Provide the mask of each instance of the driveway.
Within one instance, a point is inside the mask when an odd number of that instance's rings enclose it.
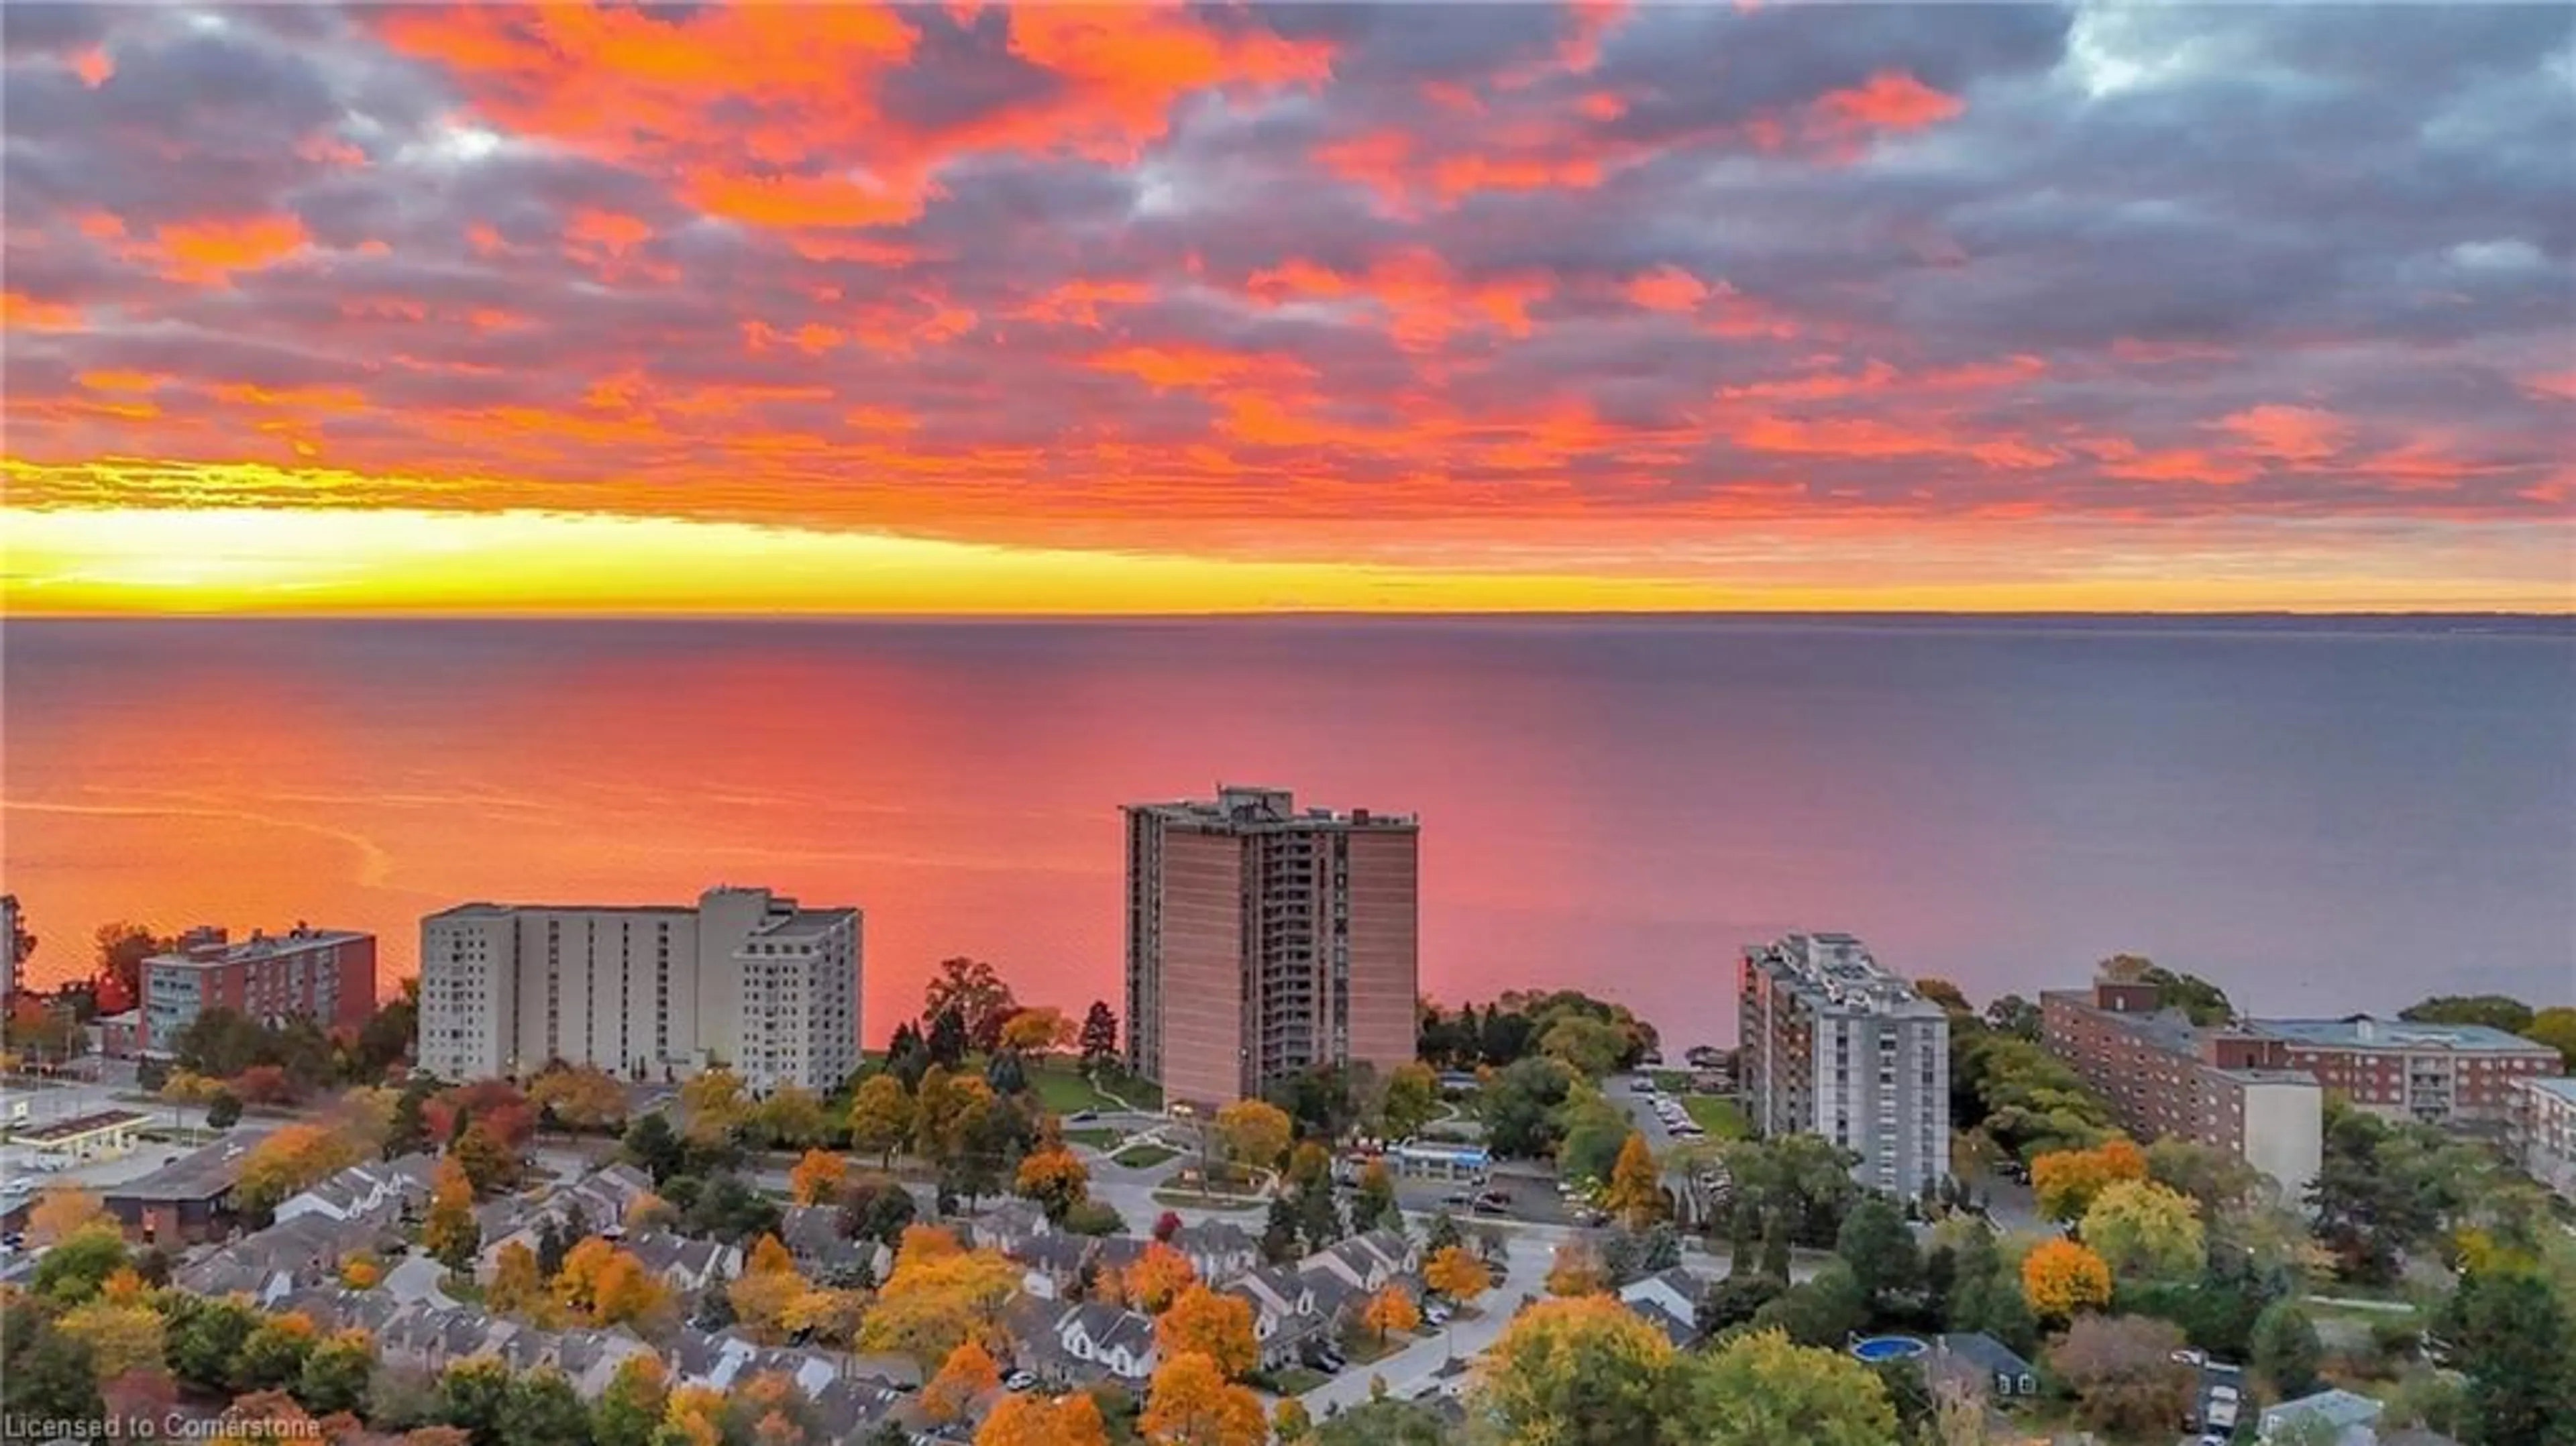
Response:
[[[444,1268],[435,1259],[422,1255],[411,1255],[388,1271],[382,1282],[383,1289],[401,1305],[424,1301],[436,1307],[453,1307],[457,1302],[446,1296],[440,1287],[444,1277]]]

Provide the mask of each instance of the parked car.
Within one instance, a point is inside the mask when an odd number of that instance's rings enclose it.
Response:
[[[1446,1193],[1442,1198],[1444,1204],[1456,1206],[1467,1206],[1473,1204],[1473,1198],[1468,1193],[1462,1191]]]
[[[1448,1307],[1434,1302],[1425,1308],[1423,1315],[1424,1319],[1433,1325],[1445,1325],[1450,1321],[1452,1314]]]
[[[1089,1109],[1084,1109],[1075,1112],[1066,1118],[1073,1123],[1086,1123],[1095,1121],[1099,1118],[1096,1111]]]
[[[1013,1371],[1003,1378],[1002,1383],[1005,1389],[1014,1392],[1023,1392],[1033,1389],[1038,1383],[1038,1379],[1034,1373],[1023,1369]]]
[[[2232,1431],[2237,1423],[2241,1404],[2237,1388],[2231,1385],[2219,1385],[2210,1390],[2204,1425],[2217,1431]]]
[[[1492,1286],[1498,1287],[1504,1284],[1507,1278],[1507,1268],[1502,1261],[1486,1261],[1488,1279]]]

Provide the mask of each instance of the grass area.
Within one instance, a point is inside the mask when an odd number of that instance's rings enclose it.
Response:
[[[1749,1120],[1739,1105],[1729,1098],[1709,1095],[1684,1096],[1682,1103],[1688,1116],[1712,1137],[1727,1140],[1748,1138],[1752,1132]]]
[[[1048,1060],[1029,1069],[1030,1085],[1046,1108],[1063,1116],[1083,1110],[1107,1111],[1120,1109],[1121,1098],[1139,1110],[1158,1110],[1161,1105],[1160,1092],[1153,1085],[1112,1072],[1104,1073],[1101,1082],[1116,1098],[1098,1088],[1069,1060]]]
[[[1103,1128],[1075,1128],[1064,1131],[1064,1138],[1069,1141],[1102,1150],[1113,1149],[1125,1136],[1119,1132]]]
[[[1648,1077],[1660,1091],[1671,1094],[1681,1094],[1689,1088],[1690,1076],[1686,1071],[1663,1069],[1647,1070]]]
[[[1326,1383],[1330,1378],[1320,1372],[1301,1365],[1293,1365],[1274,1372],[1257,1373],[1247,1378],[1248,1383],[1282,1397],[1298,1396],[1315,1389]]]
[[[1345,1359],[1353,1368],[1375,1362],[1406,1348],[1412,1340],[1400,1333],[1391,1333],[1381,1342],[1373,1332],[1363,1330],[1350,1333],[1341,1343]]]
[[[1112,1157],[1118,1163],[1126,1167],[1141,1169],[1156,1166],[1177,1157],[1179,1152],[1158,1144],[1146,1144],[1133,1147]]]
[[[1267,1203],[1263,1198],[1223,1194],[1201,1195],[1195,1191],[1159,1189],[1152,1192],[1151,1197],[1155,1203],[1169,1207],[1184,1207],[1227,1212],[1265,1210]]]

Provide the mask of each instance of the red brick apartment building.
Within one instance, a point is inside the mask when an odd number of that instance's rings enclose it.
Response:
[[[2142,1141],[2173,1135],[2221,1148],[2259,1168],[2294,1198],[2315,1176],[2322,1153],[2322,1094],[2315,1076],[2292,1066],[2289,1042],[2237,1028],[2199,1028],[2179,1011],[2159,1009],[2155,985],[2099,981],[2089,991],[2046,991],[2041,995],[2044,1046],[2069,1064],[2111,1104],[2123,1127]]]
[[[271,935],[255,930],[247,940],[231,942],[222,928],[200,926],[183,937],[179,950],[147,959],[142,966],[143,999],[136,1043],[144,1051],[167,1052],[178,1033],[205,1011],[221,1007],[267,1023],[308,1016],[326,1028],[360,1026],[376,1008],[376,941],[370,933],[312,928],[300,922],[287,934]]]
[[[1296,808],[1288,790],[1221,786],[1215,800],[1128,805],[1126,817],[1128,1065],[1175,1101],[1214,1106],[1259,1094],[1266,1082],[1322,1065],[1371,1064],[1382,1076],[1415,1056],[1418,967],[1418,821],[1411,816]]]
[[[2502,1130],[2512,1112],[2518,1080],[2562,1075],[2564,1061],[2555,1049],[2488,1026],[2423,1023],[2358,1015],[2335,1019],[2268,1019],[2247,1021],[2248,1030],[2286,1043],[2289,1066],[2313,1074],[2322,1086],[2383,1117],[2467,1129]]]

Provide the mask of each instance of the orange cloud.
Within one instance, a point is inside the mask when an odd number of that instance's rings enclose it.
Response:
[[[60,330],[78,328],[83,322],[82,310],[76,305],[38,300],[16,292],[0,293],[0,330]]]
[[[1231,352],[1209,347],[1183,344],[1165,347],[1131,346],[1097,354],[1089,360],[1093,368],[1133,376],[1159,389],[1204,389],[1232,384],[1258,377],[1274,385],[1296,383],[1313,378],[1312,370],[1290,358]]]
[[[2216,425],[2239,436],[2255,454],[2273,459],[2294,462],[2321,460],[2340,451],[2348,432],[2347,424],[2333,413],[2313,408],[2265,403],[2227,416]]]
[[[89,88],[97,89],[116,73],[113,59],[103,47],[91,47],[77,54],[71,62],[71,69]]]
[[[1261,88],[1317,84],[1331,75],[1332,48],[1323,42],[1287,40],[1263,31],[1215,32],[1181,9],[1037,5],[1012,9],[1009,40],[1013,52],[1067,81],[1068,94],[1045,108],[1058,139],[1104,160],[1131,160],[1141,145],[1167,133],[1170,108],[1184,95],[1235,84]]]
[[[1629,279],[1622,291],[1631,302],[1646,309],[1682,313],[1692,313],[1711,293],[1709,287],[1695,275],[1677,266],[1667,265]]]
[[[1472,283],[1459,278],[1438,254],[1416,246],[1385,255],[1363,272],[1348,275],[1296,257],[1252,276],[1245,285],[1249,295],[1272,306],[1303,299],[1365,299],[1382,309],[1390,318],[1390,335],[1408,351],[1436,348],[1471,313],[1482,315],[1492,327],[1514,337],[1528,335],[1532,326],[1527,307],[1553,293],[1552,283],[1538,276],[1510,277]]]
[[[566,238],[586,245],[613,257],[622,257],[629,248],[649,239],[654,234],[651,225],[638,218],[600,209],[584,208],[578,211],[565,229]]]
[[[1922,128],[1959,115],[1965,107],[1957,98],[1926,86],[1903,71],[1880,71],[1861,86],[1828,93],[1817,101],[1814,109],[1828,127],[1841,129],[1906,131]]]
[[[236,222],[212,221],[161,226],[155,236],[163,275],[193,284],[225,284],[237,273],[262,269],[298,252],[309,240],[301,220],[289,213]]]
[[[95,391],[118,392],[142,392],[154,390],[168,379],[155,374],[127,371],[101,370],[82,372],[77,379],[84,388]]]

